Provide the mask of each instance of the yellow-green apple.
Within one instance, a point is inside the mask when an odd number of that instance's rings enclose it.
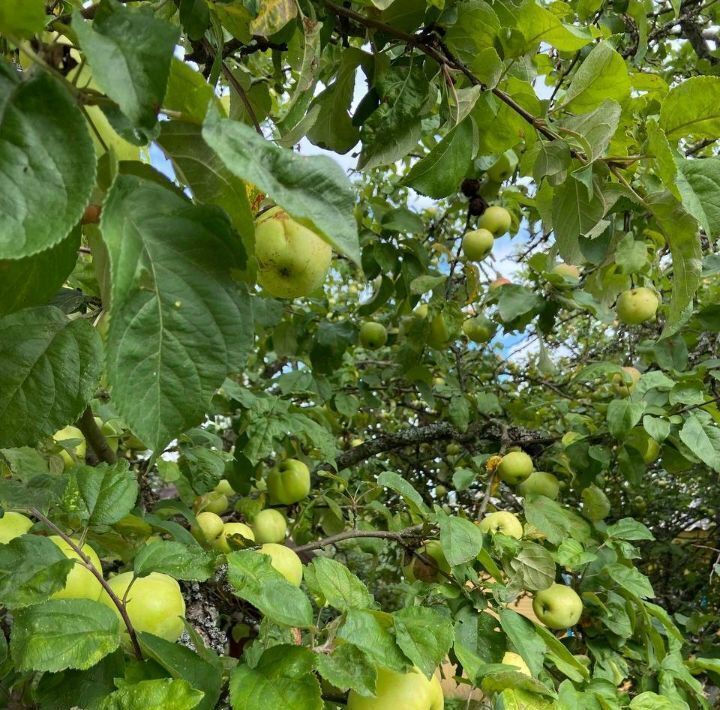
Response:
[[[447,487],[441,484],[437,484],[435,488],[435,493],[436,497],[441,498],[446,496],[447,494]]]
[[[508,210],[499,206],[489,206],[480,217],[477,224],[478,228],[486,229],[496,236],[506,233],[510,228],[512,224],[512,218]]]
[[[435,673],[430,680],[415,667],[407,673],[399,673],[383,667],[378,667],[375,696],[369,697],[360,695],[353,690],[348,694],[347,710],[442,710],[444,706],[443,691]]]
[[[561,584],[553,583],[549,588],[536,593],[532,604],[534,613],[543,624],[552,629],[566,629],[576,624],[582,615],[583,603],[579,596],[571,587]]]
[[[581,495],[583,506],[583,511],[586,517],[592,521],[597,522],[607,517],[611,509],[611,503],[602,489],[593,484],[583,489]]]
[[[208,511],[203,511],[196,515],[196,524],[191,527],[191,532],[196,539],[201,543],[214,544],[223,532],[224,522],[220,516],[215,513]]]
[[[523,535],[523,526],[517,516],[510,512],[506,511],[496,511],[486,515],[479,524],[479,528],[482,532],[493,534],[500,533],[517,539],[521,539]]]
[[[303,569],[301,560],[295,552],[286,546],[274,543],[265,543],[260,547],[259,552],[270,557],[272,566],[291,584],[297,587],[301,585],[303,574]]]
[[[196,498],[194,504],[195,510],[199,512],[207,511],[220,515],[228,510],[229,506],[229,502],[226,495],[215,490],[204,494]]]
[[[649,288],[644,287],[640,287],[624,291],[618,298],[616,306],[617,316],[620,322],[630,325],[636,325],[645,322],[654,318],[659,306],[659,299],[655,291]]]
[[[563,277],[564,282],[556,284],[556,288],[561,289],[566,289],[571,287],[578,282],[580,275],[580,270],[578,266],[565,263],[559,263],[554,266],[551,271],[554,274]]]
[[[491,320],[484,316],[479,315],[463,321],[462,328],[463,332],[468,339],[476,343],[485,343],[492,339],[496,330],[496,326]]]
[[[380,322],[364,322],[360,328],[359,337],[360,344],[367,349],[374,350],[383,346],[387,341],[387,332],[385,327]]]
[[[409,562],[404,569],[405,576],[412,582],[418,580],[425,582],[431,582],[438,581],[443,575],[440,573],[450,574],[451,570],[450,566],[446,559],[439,540],[430,540],[417,550],[418,555],[413,555]],[[427,558],[427,562],[422,558]]]
[[[311,486],[309,469],[303,462],[293,458],[289,458],[278,463],[270,472],[267,478],[267,487],[271,502],[284,505],[290,505],[299,501],[308,496]]]
[[[441,313],[437,313],[431,318],[427,341],[432,348],[439,349],[446,348],[450,340],[450,334],[443,316]]]
[[[86,452],[86,440],[81,430],[75,426],[69,425],[59,430],[53,435],[53,439],[62,446],[59,454],[63,461],[65,469],[72,467],[76,463],[84,463]]]
[[[12,511],[6,511],[0,520],[0,544],[6,544],[12,540],[28,532],[33,525],[33,521],[25,515]]]
[[[283,514],[277,510],[270,507],[259,512],[253,519],[252,525],[255,535],[256,542],[261,544],[268,543],[283,543],[287,534],[287,522]]]
[[[48,537],[63,553],[67,558],[77,560],[69,572],[63,589],[56,591],[51,597],[55,599],[66,599],[85,598],[93,600],[98,600],[103,590],[102,585],[90,570],[84,567],[80,557],[64,539],[57,535]],[[86,543],[80,550],[90,559],[95,569],[102,573],[102,568],[100,560],[96,552]],[[77,544],[77,540],[72,541]]]
[[[124,572],[108,579],[108,585],[120,600],[125,599],[125,609],[135,631],[150,633],[172,642],[176,641],[181,635],[184,628],[185,602],[178,583],[175,579],[163,573],[153,572],[144,577],[134,578],[133,572]],[[122,617],[108,594],[104,591],[100,600],[115,611],[122,622]]]
[[[529,668],[523,658],[515,652],[507,651],[504,655],[501,662],[507,665],[515,666],[518,672],[528,676],[532,675]]]
[[[622,367],[623,373],[615,373],[612,378],[613,388],[615,392],[618,396],[630,396],[641,376],[640,372],[637,368],[630,366]]]
[[[467,232],[462,241],[462,250],[464,255],[468,260],[479,261],[483,259],[491,252],[494,242],[494,235],[489,230],[482,228]]]
[[[527,479],[518,485],[518,491],[522,496],[535,495],[542,495],[552,499],[556,499],[559,493],[560,484],[557,478],[553,474],[545,472],[533,472]]]
[[[221,534],[214,541],[213,546],[221,552],[226,554],[232,551],[229,540],[235,536],[240,536],[234,538],[233,542],[236,543],[235,549],[248,545],[241,538],[254,542],[256,538],[253,531],[247,524],[236,522],[224,523]]]
[[[321,286],[331,263],[332,251],[329,245],[316,233],[291,218],[285,211],[278,207],[274,207],[262,214],[255,223],[255,253],[258,263],[259,283],[273,296],[289,299],[309,295]]]
[[[530,476],[534,469],[532,458],[523,451],[512,451],[503,456],[498,466],[497,471],[500,478],[507,483],[515,485],[525,480]]]
[[[505,151],[487,171],[487,175],[490,181],[496,183],[501,183],[508,179],[513,173],[517,167],[518,161],[516,154],[512,151]]]
[[[660,451],[660,444],[654,439],[642,428],[636,427],[629,432],[625,440],[625,444],[637,450],[641,455],[645,463],[649,464],[653,462],[658,458]]]
[[[218,493],[222,494],[228,497],[235,495],[235,492],[231,485],[227,479],[221,479],[216,486],[214,490]]]

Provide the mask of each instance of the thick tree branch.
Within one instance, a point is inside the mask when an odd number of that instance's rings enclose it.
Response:
[[[77,423],[78,428],[81,430],[96,456],[101,460],[111,464],[116,462],[116,456],[103,435],[95,420],[91,407],[89,405],[83,413]]]
[[[361,538],[374,538],[391,539],[401,543],[408,538],[418,537],[426,525],[420,524],[398,531],[384,531],[380,530],[376,531],[358,530],[355,529],[346,531],[294,548],[295,553],[302,553],[329,546],[348,539]]]

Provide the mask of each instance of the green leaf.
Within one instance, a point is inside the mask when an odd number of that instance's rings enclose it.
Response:
[[[298,11],[297,4],[292,0],[266,0],[259,5],[259,11],[257,15],[250,24],[251,33],[266,37],[269,37],[279,31],[289,22],[296,17]]]
[[[82,50],[92,71],[93,79],[101,90],[118,104],[120,109],[139,132],[143,143],[151,138],[157,121],[157,114],[165,96],[173,53],[179,37],[179,29],[159,17],[149,7],[131,8],[109,0],[102,0],[92,23],[85,21],[79,11],[74,14],[72,24]]]
[[[439,511],[438,516],[438,521],[440,528],[440,540],[443,551],[449,564],[453,566],[465,563],[476,558],[483,546],[483,535],[478,526],[466,519],[455,516],[449,516]]]
[[[89,525],[112,525],[129,513],[135,505],[139,489],[135,473],[128,470],[128,461],[121,460],[112,465],[101,463],[94,467],[82,465],[75,468],[70,474],[70,479],[64,493],[65,509],[76,514]]]
[[[409,659],[430,679],[436,669],[445,659],[454,641],[454,629],[451,617],[431,607],[415,606],[405,608],[393,613],[396,641],[398,645]]]
[[[0,5],[0,33],[21,38],[28,38],[42,30],[45,26],[46,10],[44,0],[4,0]]]
[[[112,280],[112,306],[107,348],[107,368],[116,407],[134,433],[154,450],[159,450],[175,436],[202,420],[212,396],[230,370],[241,368],[254,336],[248,295],[231,280],[230,270],[244,266],[243,250],[224,215],[213,207],[194,207],[178,195],[153,182],[129,175],[118,176],[104,204],[101,226],[110,257]]]
[[[507,635],[515,649],[524,659],[533,675],[537,676],[542,669],[544,655],[546,651],[546,644],[538,634],[534,626],[528,619],[509,608],[505,607],[499,609],[500,626]]]
[[[16,611],[14,615],[13,632],[10,645],[11,654],[18,670],[29,670],[55,672],[70,668],[83,670],[91,667],[120,646],[121,636],[120,621],[114,611],[102,603],[85,599],[57,599]]]
[[[621,238],[616,249],[614,259],[620,273],[631,274],[642,271],[648,263],[648,254],[647,245],[644,240],[635,240],[633,234],[628,233]]]
[[[410,483],[397,473],[386,471],[377,476],[377,485],[389,488],[400,494],[407,505],[415,512],[422,517],[427,517],[430,512],[419,494]]]
[[[609,577],[623,589],[633,595],[642,598],[654,597],[655,595],[650,582],[647,577],[638,570],[632,567],[627,567],[620,563],[613,563],[604,568]]]
[[[531,499],[525,499],[524,505],[527,522],[534,526],[543,533],[551,544],[558,545],[569,535],[582,542],[589,537],[589,526],[580,516],[568,510],[555,501],[543,496],[538,496]]]
[[[68,559],[54,542],[44,537],[26,534],[0,546],[0,603],[10,609],[17,609],[45,601],[54,593],[64,587],[67,575],[75,564],[73,560]]]
[[[0,192],[3,196],[3,208],[0,214],[0,259],[21,259],[38,253],[61,243],[81,218],[95,182],[95,155],[87,124],[74,100],[65,88],[47,73],[41,71],[25,81],[10,64],[0,61],[0,94],[3,98],[0,108]]]
[[[557,563],[571,570],[577,569],[597,559],[597,555],[593,553],[585,551],[581,543],[571,538],[567,538],[559,546],[556,555]]]
[[[459,59],[469,66],[474,73],[478,72],[482,73],[483,64],[480,58],[480,53],[489,48],[493,48],[501,29],[501,24],[493,9],[488,3],[476,0],[457,3],[457,18],[453,24],[447,27],[444,38],[447,45]]]
[[[344,565],[333,559],[325,557],[317,557],[310,566],[318,590],[329,605],[341,611],[346,611],[351,608],[365,608],[374,606],[374,600],[363,582]]]
[[[520,317],[525,315],[540,307],[541,303],[541,299],[532,290],[516,284],[508,284],[501,289],[499,294],[498,307],[499,313],[501,318],[504,322],[509,323]]]
[[[612,100],[606,100],[597,108],[591,112],[563,119],[560,123],[563,129],[578,134],[582,137],[581,148],[587,146],[591,149],[587,157],[592,161],[604,155],[619,125],[622,110],[620,104]],[[569,135],[568,140],[573,137]]]
[[[663,100],[660,112],[660,125],[671,140],[690,136],[698,139],[705,138],[715,139],[720,132],[720,76],[697,76],[686,80],[673,88]]]
[[[677,706],[672,700],[668,698],[651,691],[645,691],[635,696],[630,702],[629,707],[633,710],[676,710]]]
[[[682,203],[686,210],[695,217],[703,229],[710,238],[716,237],[720,232],[720,200],[718,196],[720,192],[720,158],[708,158],[700,160],[677,160],[679,171],[676,177]]]
[[[402,182],[422,194],[437,199],[457,192],[474,154],[473,143],[474,128],[471,119],[467,118],[452,130],[431,150],[429,154],[414,165]]]
[[[145,632],[139,632],[138,639],[142,650],[145,657],[152,659],[167,671],[173,678],[185,680],[194,688],[203,692],[203,697],[200,703],[195,706],[200,710],[213,710],[220,696],[222,685],[222,671],[205,660],[189,648],[166,640]]]
[[[350,609],[347,613],[344,622],[338,631],[337,636],[361,649],[375,663],[399,672],[405,671],[409,665],[407,660],[401,651],[391,630],[393,626],[393,620],[392,616],[383,612],[374,612],[366,610]]]
[[[655,535],[642,523],[630,518],[624,518],[607,527],[605,532],[608,537],[618,539],[631,541],[644,540],[653,540]]]
[[[715,471],[720,471],[720,432],[715,424],[708,419],[694,412],[687,416],[679,434],[681,440],[698,458]]]
[[[565,94],[563,108],[578,113],[585,113],[598,108],[603,101],[611,100],[621,104],[630,97],[630,80],[625,62],[621,55],[617,53],[609,43],[601,42],[594,47],[575,73]]]
[[[510,567],[522,580],[523,588],[529,590],[543,590],[551,586],[555,578],[555,563],[551,553],[539,544],[524,541],[520,550],[509,562]]]
[[[45,307],[23,310],[0,319],[0,380],[3,384],[0,390],[0,446],[7,447],[33,445],[43,436],[48,436],[79,417],[94,392],[101,370],[101,341],[97,333],[85,319],[70,320],[56,307]]]
[[[259,609],[263,615],[268,617],[276,623],[305,628],[312,626],[313,621],[311,605],[307,597],[301,590],[287,582],[283,576],[272,567],[269,557],[250,550],[241,550],[227,555],[229,581],[236,595],[248,601]]]
[[[245,183],[230,172],[221,160],[202,138],[202,128],[195,124],[178,121],[170,121],[162,123],[161,134],[157,141],[172,161],[179,179],[191,188],[196,201],[207,204],[213,204],[224,209],[238,233],[247,239],[251,239],[254,232],[253,220],[249,205]]]
[[[219,98],[215,95],[211,86],[200,73],[184,62],[174,57],[171,63],[167,89],[163,104],[164,108],[182,113],[184,121],[190,121],[197,124],[202,124],[208,109],[208,105],[213,102],[219,105]],[[163,132],[168,126],[177,123],[182,126],[184,122],[174,121],[162,125]]]
[[[0,260],[0,316],[26,308],[46,304],[58,291],[75,266],[77,261],[81,235],[80,229],[73,229],[65,239],[52,247],[29,257],[13,260]]]
[[[324,156],[302,157],[290,150],[279,148],[260,136],[250,127],[238,122],[222,118],[212,108],[208,113],[202,132],[203,138],[215,151],[232,173],[254,185],[289,213],[293,218],[316,232],[340,253],[359,263],[359,245],[354,210],[354,195],[346,176],[336,162]]]
[[[535,630],[547,646],[548,654],[559,670],[567,675],[571,675],[576,682],[580,682],[589,677],[589,670],[580,661],[576,656],[572,654],[564,644],[550,631],[541,625],[535,624]]]
[[[141,708],[145,710],[191,710],[198,707],[203,697],[203,693],[190,685],[186,680],[178,679],[160,678],[162,679],[144,680],[137,683],[125,685],[107,697],[101,705],[99,710],[137,710]]]
[[[375,694],[377,673],[376,669],[362,650],[349,643],[340,645],[330,654],[318,654],[316,659],[317,669],[321,676],[334,686],[343,690],[351,689],[361,695],[367,697]]]
[[[634,402],[627,399],[614,399],[608,406],[606,417],[609,431],[615,438],[620,439],[624,438],[633,427],[637,425],[640,420],[645,409],[645,402]]]
[[[515,10],[517,21],[516,28],[524,36],[527,50],[534,52],[540,43],[546,43],[563,52],[573,52],[582,48],[592,41],[592,35],[586,30],[561,23],[557,15],[546,8],[541,6],[533,0],[527,0]]]
[[[134,560],[134,571],[136,576],[142,577],[154,572],[160,572],[181,580],[206,581],[214,574],[214,556],[197,546],[187,546],[175,541],[162,540],[148,543],[141,547]]]

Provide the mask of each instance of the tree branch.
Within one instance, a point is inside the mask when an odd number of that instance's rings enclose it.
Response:
[[[424,528],[425,524],[420,524],[398,531],[384,531],[380,530],[376,531],[358,530],[355,529],[342,532],[298,547],[294,548],[295,553],[301,553],[310,551],[335,544],[348,539],[359,538],[377,538],[390,539],[401,542],[406,538],[417,537]]]
[[[91,407],[89,405],[83,413],[77,423],[78,428],[82,431],[86,439],[97,457],[101,460],[111,464],[116,462],[116,456],[95,421]]]

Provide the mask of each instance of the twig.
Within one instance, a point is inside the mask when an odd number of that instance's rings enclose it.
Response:
[[[398,531],[385,531],[349,530],[294,548],[295,553],[301,553],[329,546],[348,539],[359,538],[374,538],[391,539],[400,542],[409,537],[415,537],[425,528],[424,524],[420,524]]]
[[[232,72],[228,66],[223,60],[222,67],[223,74],[238,94],[253,124],[256,131],[260,136],[264,137],[259,123],[251,103],[244,89]]]
[[[116,463],[116,455],[110,447],[106,439],[95,421],[91,407],[89,405],[83,413],[77,423],[78,428],[82,431],[84,435],[97,457],[101,460],[111,464]]]

